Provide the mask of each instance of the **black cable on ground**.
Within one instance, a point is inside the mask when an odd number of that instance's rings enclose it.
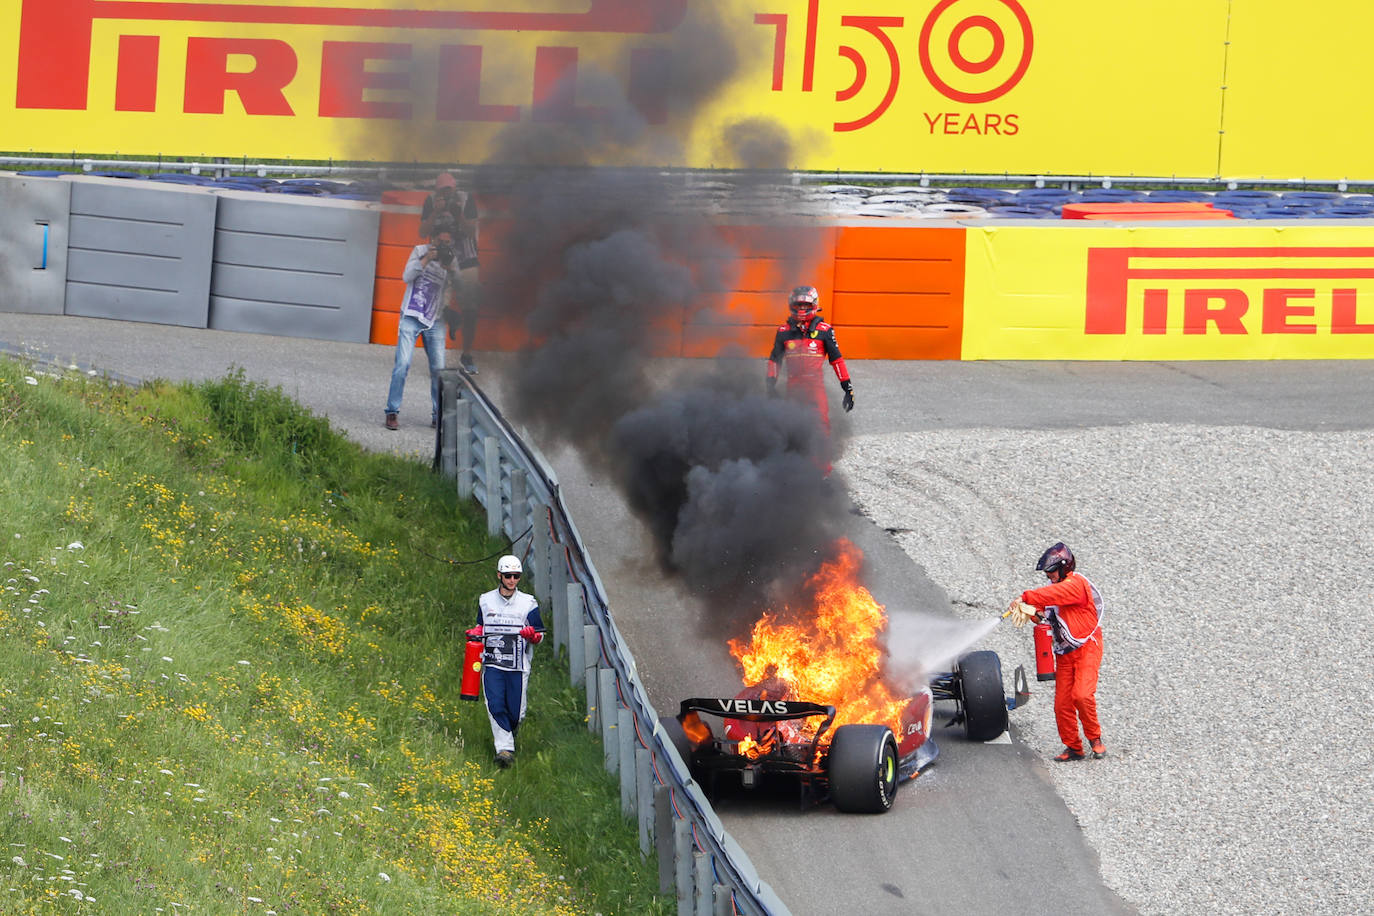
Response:
[[[472,560],[456,560],[449,558],[436,556],[425,551],[421,548],[414,548],[420,553],[434,560],[456,566],[476,565],[514,551],[514,545],[532,532],[533,524],[525,531],[512,540],[507,542],[506,546],[495,552],[485,557]]]

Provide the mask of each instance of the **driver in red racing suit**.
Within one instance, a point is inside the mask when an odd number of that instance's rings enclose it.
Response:
[[[780,366],[786,365],[788,397],[813,406],[827,435],[830,429],[828,404],[823,384],[823,361],[828,361],[844,391],[843,408],[848,412],[854,408],[853,387],[846,366],[835,339],[834,328],[820,319],[819,292],[814,286],[800,286],[793,289],[789,297],[789,320],[777,329],[771,353],[768,358],[767,380],[770,394],[775,392]]]

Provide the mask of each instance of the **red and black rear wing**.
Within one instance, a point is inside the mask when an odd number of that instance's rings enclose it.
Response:
[[[683,700],[680,705],[679,720],[683,719],[691,712],[704,713],[722,717],[755,722],[769,722],[790,720],[818,716],[826,717],[825,727],[831,723],[836,713],[836,707],[801,701],[725,698],[693,698]]]

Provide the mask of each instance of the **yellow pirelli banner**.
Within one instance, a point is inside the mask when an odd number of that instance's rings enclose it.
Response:
[[[540,127],[553,146],[602,162],[701,167],[753,166],[852,171],[1374,179],[1374,119],[1358,117],[1374,77],[1374,56],[1350,51],[1352,36],[1374,34],[1374,5],[1312,0],[1299,13],[1280,0],[1153,0],[1149,3],[1102,3],[1091,0],[494,0],[0,0],[0,118],[7,150],[476,163],[501,156],[507,129],[517,125]]]
[[[1374,57],[1350,46],[1351,36],[1374,35],[1374,4],[1329,0],[1295,5],[1287,0],[1247,0],[1231,4],[1224,72],[1224,110],[1218,170],[1221,176],[1374,180],[1374,120],[1364,115],[1359,100],[1374,84]]]
[[[1051,360],[1180,360],[1374,358],[1374,227],[1274,226],[1100,227],[1071,221],[1061,225],[970,227],[966,234],[966,271],[962,355],[963,359]]]

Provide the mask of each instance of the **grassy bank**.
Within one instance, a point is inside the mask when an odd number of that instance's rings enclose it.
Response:
[[[152,384],[135,390],[75,376],[60,379],[0,358],[0,803],[0,912],[209,913],[658,913],[671,909],[656,891],[653,862],[641,863],[633,826],[618,816],[618,793],[582,720],[582,700],[546,647],[536,655],[531,704],[516,768],[496,770],[483,706],[457,699],[462,632],[472,621],[477,593],[491,586],[494,559],[460,566],[502,551],[473,505],[458,505],[452,486],[416,462],[363,452],[283,395],[234,377],[199,385]]]

